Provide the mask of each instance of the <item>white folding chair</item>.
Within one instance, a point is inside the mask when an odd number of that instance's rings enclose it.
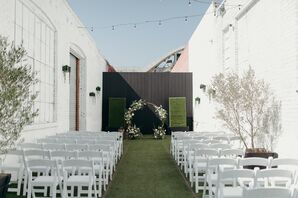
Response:
[[[24,172],[23,155],[23,151],[19,150],[9,150],[8,153],[2,156],[1,155],[0,168],[1,173],[9,173],[11,174],[11,178],[10,183],[14,185],[10,185],[8,189],[8,192],[16,192],[18,197],[19,196],[20,196],[21,191],[21,187],[23,179]],[[13,186],[16,185],[16,187]]]
[[[109,181],[109,175],[111,180],[112,179],[113,169],[113,164],[112,155],[111,149],[109,145],[103,145],[97,144],[95,145],[89,145],[89,150],[92,151],[101,151],[103,154],[104,172],[105,176],[104,177],[104,181],[105,185],[107,185]]]
[[[57,197],[56,196],[57,188],[59,186],[60,193],[62,196],[62,184],[61,186],[62,179],[60,176],[57,164],[57,162],[52,160],[34,159],[36,160],[31,160],[25,161],[27,174],[28,176],[28,187],[27,198],[31,198],[32,196],[35,198],[35,191],[40,192],[40,187],[44,187],[44,192],[45,190],[48,195],[47,188],[50,187],[50,196],[53,198]],[[37,177],[33,177],[33,173],[37,170],[35,169],[41,169],[41,168],[48,171],[45,171],[43,175],[38,175]],[[33,187],[39,187],[38,191]]]
[[[82,160],[76,159],[78,160],[67,160],[63,161],[63,171],[64,175],[63,180],[63,193],[64,197],[68,197],[69,193],[73,198],[74,196],[74,187],[76,187],[81,190],[76,191],[78,192],[77,197],[81,197],[82,195],[81,194],[88,194],[88,198],[92,198],[92,193],[97,198],[96,181],[93,161],[86,160]],[[85,187],[89,187],[88,188],[87,192],[82,190],[84,186]],[[71,191],[69,192],[67,187],[71,187]]]
[[[97,187],[99,197],[103,196],[102,195],[102,185],[104,186],[104,190],[106,190],[106,186],[104,182],[106,174],[105,176],[103,169],[104,171],[104,166],[103,157],[104,159],[103,152],[101,151],[81,151],[83,152],[78,152],[78,159],[80,159],[93,160],[94,164],[94,170],[96,178],[96,182],[98,189]]]
[[[192,182],[194,179],[195,183],[195,192],[198,193],[199,191],[204,189],[204,186],[200,186],[200,182],[204,182],[205,178],[204,174],[206,173],[207,167],[207,160],[211,158],[219,157],[219,154],[217,150],[211,149],[199,149],[194,151],[194,155],[193,168],[193,172],[192,170],[193,175]],[[203,176],[199,175],[202,174],[203,174]]]
[[[219,178],[216,186],[220,189],[217,189],[218,194],[218,198],[243,198],[243,190],[245,189],[249,189],[253,188],[255,174],[253,170],[245,169],[236,169],[234,170],[220,170],[219,173]],[[250,181],[249,183],[245,184],[241,182],[241,180]]]
[[[290,189],[280,188],[258,188],[254,189],[250,189],[244,190],[244,198],[291,198],[291,191]]]
[[[207,188],[207,184],[208,185],[208,189],[209,197],[212,198],[214,192],[214,196],[217,197],[218,193],[217,191],[218,189],[216,186],[218,178],[218,174],[219,170],[227,170],[236,169],[238,165],[238,163],[237,159],[227,158],[212,158],[207,160],[207,168],[205,176],[203,193],[203,197],[205,197]]]

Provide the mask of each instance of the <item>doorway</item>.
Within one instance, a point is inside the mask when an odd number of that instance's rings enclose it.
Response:
[[[70,54],[70,65],[71,69],[69,79],[70,86],[69,99],[69,130],[72,131],[79,131],[80,129],[80,59],[71,53]]]

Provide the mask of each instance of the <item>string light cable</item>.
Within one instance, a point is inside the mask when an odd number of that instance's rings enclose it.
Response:
[[[211,12],[206,12],[201,14],[197,14],[184,16],[178,16],[160,19],[147,20],[143,21],[134,22],[124,23],[115,24],[111,25],[98,27],[92,26],[81,26],[77,28],[81,28],[88,29],[91,31],[98,30],[98,29],[102,30],[107,29],[116,30],[117,28],[124,27],[129,27],[137,28],[138,26],[150,24],[157,24],[160,26],[165,23],[171,21],[179,20],[183,20],[188,23],[189,19],[199,17],[203,17],[210,14],[214,14],[214,11],[209,11]],[[229,9],[239,8],[239,5],[235,5],[232,7],[227,8],[224,10],[231,10]],[[195,0],[197,1],[199,0]]]

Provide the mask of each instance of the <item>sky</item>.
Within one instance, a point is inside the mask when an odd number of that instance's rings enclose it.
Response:
[[[115,67],[146,67],[170,52],[180,47],[185,46],[201,20],[201,16],[193,17],[189,17],[186,21],[184,16],[199,15],[204,14],[210,3],[199,3],[199,0],[191,0],[191,5],[188,0],[68,0],[69,4],[90,32],[96,42],[96,44],[103,56]],[[173,17],[181,17],[183,18],[171,21],[148,23],[137,25],[134,28],[134,23],[152,20],[160,20]],[[115,26],[113,31],[112,26],[117,24],[132,23],[132,25],[126,26]],[[211,0],[201,0],[207,2]],[[93,26],[93,31],[90,30]]]

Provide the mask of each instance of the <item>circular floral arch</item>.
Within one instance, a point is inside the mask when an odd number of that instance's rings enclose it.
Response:
[[[157,139],[163,139],[166,133],[166,131],[164,127],[167,117],[167,113],[165,109],[163,109],[161,105],[159,106],[141,99],[140,100],[134,101],[133,102],[126,112],[125,111],[124,117],[125,123],[126,121],[128,135],[130,139],[132,139],[140,137],[143,134],[140,132],[140,128],[136,127],[136,126],[132,121],[136,111],[140,110],[146,106],[150,105],[154,107],[154,112],[158,117],[161,122],[161,125],[154,129],[154,137]]]

